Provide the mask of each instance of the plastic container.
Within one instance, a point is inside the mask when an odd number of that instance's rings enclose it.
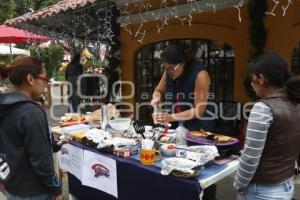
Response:
[[[180,157],[182,158],[186,157],[186,154],[187,142],[185,138],[185,136],[188,132],[188,129],[185,128],[183,124],[183,122],[179,122],[179,126],[175,129],[175,133],[176,141],[175,139],[176,149],[176,157]]]

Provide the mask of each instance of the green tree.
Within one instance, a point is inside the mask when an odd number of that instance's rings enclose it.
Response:
[[[15,17],[20,16],[26,13],[34,11],[53,4],[57,3],[60,0],[1,0],[0,3],[0,24],[4,23],[7,20]]]
[[[14,0],[10,0],[8,1],[7,10],[7,17],[10,18],[14,17],[15,13],[15,11],[16,5]]]
[[[61,45],[60,45],[55,42],[50,42],[52,43],[48,46],[50,47],[42,48],[37,46],[33,46],[30,48],[30,52],[31,56],[35,57],[41,60],[46,65],[48,77],[52,77],[54,72],[56,72],[61,65],[64,55],[64,51]]]
[[[34,9],[37,10],[41,8],[46,7],[50,5],[52,5],[58,2],[60,0],[36,0],[34,4]]]
[[[7,18],[5,11],[4,13],[5,7],[5,2],[4,1],[0,1],[0,24],[2,24]]]
[[[6,20],[14,17],[15,15],[15,11],[16,5],[14,0],[4,0],[0,2],[0,23],[2,23]]]
[[[34,1],[32,0],[15,0],[16,4],[15,15],[14,17],[23,15],[24,14],[28,12],[30,12],[34,10]]]

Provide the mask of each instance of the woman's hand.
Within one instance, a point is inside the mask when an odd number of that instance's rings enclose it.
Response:
[[[174,116],[173,114],[161,113],[157,113],[152,115],[154,122],[157,122],[159,124],[166,124],[166,125],[170,122],[174,121]]]
[[[156,96],[153,96],[153,97],[150,104],[151,104],[151,106],[155,108],[158,107],[159,107],[160,103],[161,105],[161,101],[160,97]]]

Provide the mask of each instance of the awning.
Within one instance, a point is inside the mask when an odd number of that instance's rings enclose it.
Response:
[[[20,28],[59,39],[71,39],[75,38],[81,40],[100,40],[98,36],[106,36],[107,27],[105,25],[105,17],[109,9],[113,16],[118,14],[112,6],[112,1],[108,0],[64,0],[50,6],[33,12],[27,13],[19,17],[5,21],[6,25]],[[114,18],[110,19],[107,21],[114,21]]]
[[[10,26],[18,27],[38,33],[42,34],[46,34],[60,39],[73,38],[84,40],[103,40],[109,32],[106,30],[109,25],[105,24],[105,17],[107,13],[107,8],[111,8],[114,17],[119,17],[119,12],[117,8],[128,5],[141,2],[143,0],[64,0],[55,4],[37,11],[29,13],[19,17],[6,21],[5,23]],[[178,16],[185,16],[191,13],[191,7],[193,6],[200,9],[192,9],[192,14],[198,12],[207,12],[234,6],[239,8],[243,4],[249,1],[247,0],[224,0],[220,1],[204,0],[191,1],[187,0],[182,2],[176,6]],[[142,13],[138,13],[138,6],[135,6],[136,10],[128,15],[121,15],[119,19],[121,24],[138,23],[142,21],[148,21],[157,20],[157,15],[172,9],[172,7],[156,8],[150,12],[146,11]],[[118,36],[119,28],[116,24],[116,20],[111,20],[112,24],[111,30]],[[113,9],[111,5],[117,5]]]
[[[48,7],[38,10],[34,12],[27,13],[23,15],[16,18],[12,19],[6,21],[5,24],[15,26],[21,25],[21,23],[28,23],[32,22],[56,15],[61,13],[78,9],[88,6],[97,2],[97,0],[62,0],[64,1],[60,1],[57,3]]]
[[[36,42],[41,42],[48,41],[49,39],[48,37],[42,36],[29,32],[23,30],[10,27],[9,27],[5,25],[0,25],[0,43],[17,43]]]
[[[10,47],[7,45],[0,44],[0,55],[10,55],[12,53],[13,56],[14,55],[26,55],[30,56],[30,52],[27,50],[17,48],[13,47],[11,49],[12,52],[11,53],[10,51]]]

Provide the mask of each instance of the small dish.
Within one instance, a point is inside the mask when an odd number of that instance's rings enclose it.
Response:
[[[162,144],[160,147],[160,151],[161,151],[163,156],[168,157],[172,157],[176,155],[176,145],[173,143],[164,143],[166,144]]]

